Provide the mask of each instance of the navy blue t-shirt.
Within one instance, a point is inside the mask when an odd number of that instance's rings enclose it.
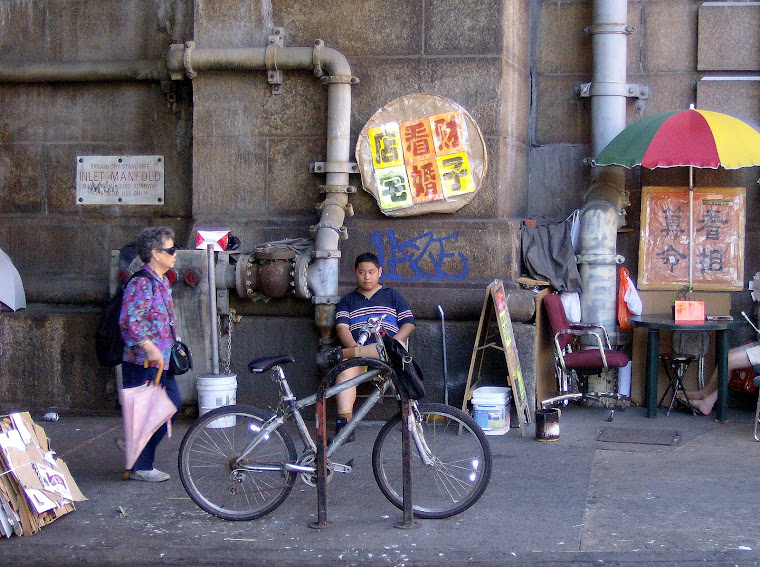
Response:
[[[371,298],[367,298],[356,289],[342,298],[337,305],[335,322],[348,325],[354,339],[358,340],[362,325],[370,318],[385,315],[381,325],[390,336],[395,336],[401,326],[408,323],[416,324],[410,308],[403,296],[395,289],[383,286],[373,294]],[[375,342],[373,335],[366,343],[371,344]]]

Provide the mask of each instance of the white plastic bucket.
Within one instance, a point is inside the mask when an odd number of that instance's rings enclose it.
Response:
[[[206,374],[196,376],[196,386],[198,398],[199,414],[201,416],[214,409],[236,403],[236,392],[237,384],[236,375],[232,374],[217,375],[215,374]],[[220,418],[207,425],[211,428],[220,428],[231,427],[235,425],[235,416],[229,416]]]
[[[473,416],[478,425],[482,428],[486,435],[502,435],[506,434],[510,427],[510,416],[509,405],[511,398],[511,389],[507,387],[484,386],[477,388],[472,392]]]

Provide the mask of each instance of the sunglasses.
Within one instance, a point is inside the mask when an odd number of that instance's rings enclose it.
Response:
[[[176,246],[173,246],[169,248],[160,248],[156,250],[160,252],[165,252],[171,255],[175,255],[177,248]]]

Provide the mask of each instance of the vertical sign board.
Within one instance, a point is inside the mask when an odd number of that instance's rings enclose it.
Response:
[[[532,409],[529,407],[517,351],[511,319],[509,313],[502,280],[496,279],[487,288],[468,375],[462,411],[466,411],[466,403],[472,396],[472,392],[480,381],[480,369],[482,365],[482,357],[486,348],[495,348],[504,352],[511,388],[522,436],[526,436],[525,426],[533,421]],[[491,332],[491,325],[495,315],[499,344],[493,341],[497,334]],[[476,365],[478,369],[474,382],[473,376]]]
[[[689,188],[645,186],[642,191],[642,203],[638,281],[640,289],[678,289],[689,282],[690,241],[692,249],[692,280],[694,289],[736,291],[744,288],[744,255],[746,190],[742,187],[695,188],[692,195],[692,234],[689,233]]]
[[[164,205],[164,156],[78,156],[76,176],[76,203],[80,205]]]

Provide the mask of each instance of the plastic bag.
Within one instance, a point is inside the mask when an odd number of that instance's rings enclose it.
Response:
[[[640,315],[642,312],[642,302],[633,282],[629,276],[629,271],[622,266],[619,271],[620,283],[618,295],[617,311],[619,326],[621,330],[630,330],[634,327],[629,323],[628,318],[632,315]]]
[[[576,292],[561,292],[560,296],[568,321],[572,323],[577,323],[581,321],[582,313],[580,299],[580,295]]]

